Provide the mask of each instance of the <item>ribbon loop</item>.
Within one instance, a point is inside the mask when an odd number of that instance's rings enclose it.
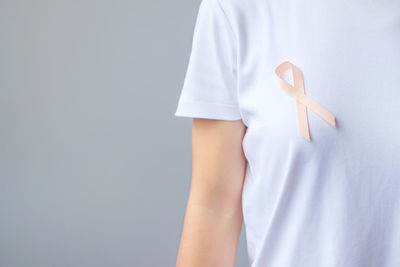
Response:
[[[329,124],[334,127],[336,127],[335,116],[327,110],[321,105],[313,99],[309,97],[305,94],[304,81],[302,73],[300,69],[289,61],[285,61],[275,68],[275,72],[278,83],[283,91],[287,94],[292,97],[296,100],[296,107],[298,123],[299,134],[309,141],[311,140],[308,120],[307,113],[307,108],[308,108],[315,113]],[[292,85],[280,77],[281,73],[289,69],[292,69],[294,85]]]

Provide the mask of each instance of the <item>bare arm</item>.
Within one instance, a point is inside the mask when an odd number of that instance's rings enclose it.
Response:
[[[176,267],[227,267],[235,265],[236,253],[242,222],[242,216],[241,195],[245,172],[246,162],[242,147],[242,142],[246,127],[241,120],[232,121],[194,118],[192,128],[192,175],[190,191],[187,205],[177,260]]]

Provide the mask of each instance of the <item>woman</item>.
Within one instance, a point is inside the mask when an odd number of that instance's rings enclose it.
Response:
[[[400,0],[363,1],[359,0],[202,0],[195,27],[189,64],[175,116],[193,117],[192,139],[192,181],[177,260],[177,267],[234,266],[236,250],[242,222],[245,228],[250,267],[389,267],[400,266],[400,27]]]

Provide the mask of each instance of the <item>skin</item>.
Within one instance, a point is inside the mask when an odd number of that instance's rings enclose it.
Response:
[[[243,218],[241,201],[243,184],[245,175],[246,161],[242,146],[242,142],[246,129],[242,120],[222,120],[199,118],[193,118],[192,129],[192,173],[190,189],[177,258],[176,267],[228,267],[235,266],[236,254]]]

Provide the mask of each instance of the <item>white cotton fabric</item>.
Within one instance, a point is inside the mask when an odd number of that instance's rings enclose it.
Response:
[[[366,0],[202,0],[194,30],[192,49],[186,75],[176,111],[175,116],[231,120],[242,119],[247,128],[243,142],[244,153],[248,161],[242,199],[249,262],[251,267],[400,267],[400,0]],[[306,94],[322,105],[336,117],[336,128],[332,127],[308,109],[311,142],[298,134],[295,100],[283,92],[276,80],[274,69],[283,61],[290,61],[302,70]],[[290,80],[290,72],[285,77]]]

